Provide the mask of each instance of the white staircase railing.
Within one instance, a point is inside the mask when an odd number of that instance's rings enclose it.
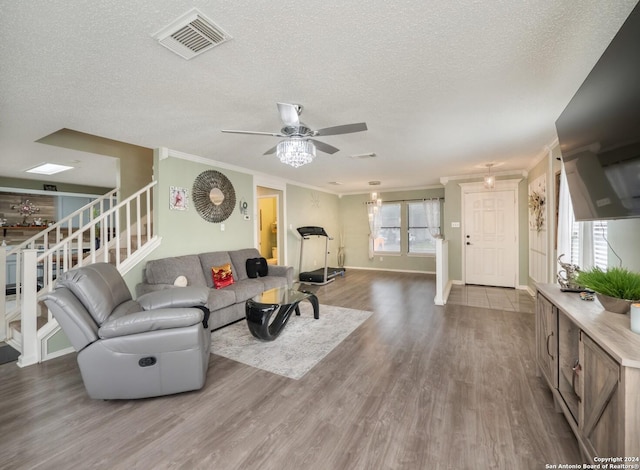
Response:
[[[37,249],[44,250],[75,234],[85,225],[87,220],[92,220],[96,215],[104,212],[106,207],[112,207],[116,201],[118,189],[116,188],[68,215],[52,225],[43,227],[37,234],[17,245],[1,250],[0,259],[0,270],[2,278],[5,282],[1,284],[5,286],[4,292],[0,292],[0,317],[3,307],[5,314],[10,314],[21,303],[22,289],[18,288],[22,273],[22,252],[27,249]],[[6,276],[7,268],[6,263],[7,259],[12,259],[15,264],[15,282],[16,286],[14,308],[6,308],[6,291],[7,281]],[[6,336],[6,322],[2,321],[0,328],[0,340],[4,340]]]
[[[42,360],[40,341],[38,335],[37,319],[43,308],[39,301],[40,297],[53,289],[53,282],[59,274],[74,267],[100,262],[112,262],[123,272],[136,264],[138,256],[134,254],[146,251],[157,239],[153,232],[151,220],[152,206],[152,190],[158,181],[154,181],[115,206],[105,207],[103,199],[94,207],[85,206],[70,216],[81,217],[89,208],[89,220],[73,229],[70,224],[65,237],[57,238],[64,229],[56,229],[55,244],[46,234],[43,243],[30,242],[14,253],[20,261],[15,267],[20,270],[20,276],[16,275],[16,304],[10,309],[6,308],[6,291],[0,292],[0,320],[7,342],[21,352],[18,362],[19,366],[31,365]],[[20,341],[16,341],[8,324],[20,318]],[[58,323],[46,312],[47,324],[40,329],[52,332]],[[5,253],[0,253],[0,268],[5,260]]]

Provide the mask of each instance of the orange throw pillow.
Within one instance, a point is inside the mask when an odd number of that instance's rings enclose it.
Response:
[[[226,264],[221,266],[211,268],[213,280],[214,288],[219,289],[230,285],[234,283],[234,279],[232,273],[231,266],[230,262]]]

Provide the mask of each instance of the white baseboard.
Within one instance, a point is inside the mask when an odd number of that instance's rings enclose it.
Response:
[[[380,268],[363,267],[355,266],[346,266],[343,268],[347,269],[362,270],[377,271],[400,272],[408,273],[425,274],[431,274],[436,275],[435,271],[429,271],[407,270],[400,269]]]
[[[535,297],[535,292],[530,286],[526,285],[519,285],[521,286],[517,286],[516,289],[521,290],[525,290],[531,297]]]

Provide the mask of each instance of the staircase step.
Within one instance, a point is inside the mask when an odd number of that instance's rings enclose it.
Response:
[[[21,320],[15,320],[9,323],[9,328],[21,333]],[[37,329],[39,329],[43,327],[48,322],[47,318],[38,316],[40,317],[36,317],[37,319]]]

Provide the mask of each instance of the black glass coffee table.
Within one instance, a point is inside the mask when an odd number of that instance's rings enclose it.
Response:
[[[286,325],[292,313],[295,311],[296,315],[300,315],[299,303],[305,300],[309,301],[313,307],[314,318],[319,320],[319,303],[315,294],[305,291],[300,291],[285,287],[281,287],[268,290],[250,299],[246,302],[245,309],[247,324],[249,329],[253,336],[265,341],[272,341],[277,338]],[[270,323],[271,318],[276,311],[278,312]]]

